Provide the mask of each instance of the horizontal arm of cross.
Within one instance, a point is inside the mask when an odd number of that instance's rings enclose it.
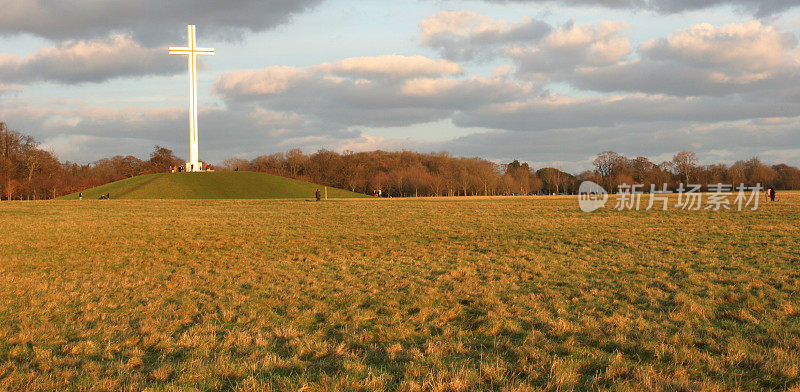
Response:
[[[193,53],[199,55],[214,55],[215,52],[213,48],[196,48],[192,49],[188,47],[169,47],[169,54],[188,55]]]

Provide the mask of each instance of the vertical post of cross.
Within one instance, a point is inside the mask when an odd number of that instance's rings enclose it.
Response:
[[[170,47],[168,52],[172,55],[188,55],[189,85],[189,113],[190,117],[189,152],[189,160],[186,165],[187,171],[201,171],[202,169],[199,159],[198,132],[197,118],[198,114],[197,103],[197,68],[196,70],[197,55],[214,55],[214,48],[200,48],[196,46],[196,29],[195,25],[187,25],[187,37],[188,45],[185,47]]]

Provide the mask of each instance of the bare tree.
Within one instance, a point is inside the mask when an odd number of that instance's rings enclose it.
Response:
[[[303,153],[301,149],[292,149],[286,153],[286,160],[289,172],[290,177],[297,177],[301,173],[303,166],[307,159]]]
[[[607,189],[613,189],[616,185],[616,181],[615,177],[618,175],[627,159],[623,156],[613,151],[605,151],[598,154],[598,155],[593,162],[597,172],[601,176],[603,185]]]
[[[673,156],[671,163],[674,169],[678,175],[684,177],[686,184],[690,184],[690,176],[695,169],[699,161],[695,153],[688,151],[682,151]]]

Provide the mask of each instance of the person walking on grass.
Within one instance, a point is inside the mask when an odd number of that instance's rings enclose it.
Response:
[[[768,191],[770,200],[771,202],[775,202],[776,193],[774,188],[772,187],[770,187]]]
[[[82,200],[82,192],[79,192],[79,200]]]
[[[321,197],[320,190],[317,188],[315,193],[316,201],[320,201],[321,199]]]

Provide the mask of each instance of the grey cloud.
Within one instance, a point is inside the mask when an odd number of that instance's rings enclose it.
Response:
[[[638,58],[632,58],[633,49],[626,34],[627,23],[602,22],[579,25],[570,22],[549,32],[546,36],[523,43],[497,42],[493,47],[481,48],[486,55],[511,58],[516,66],[517,76],[532,80],[565,82],[580,89],[607,92],[626,92],[688,96],[721,96],[740,93],[768,92],[773,95],[786,96],[785,91],[800,82],[800,55],[796,33],[756,21],[719,26],[705,23],[694,25],[665,37],[644,42],[637,50]],[[459,13],[441,13],[428,18],[420,33],[424,38],[433,31],[440,35],[453,34],[468,42],[472,36],[492,26],[505,26],[508,22],[470,13],[466,19],[478,21],[478,28],[465,29]],[[445,55],[449,48],[439,47]]]
[[[557,76],[580,88],[602,91],[625,91],[655,93],[664,93],[681,96],[705,96],[744,93],[768,92],[772,95],[785,95],[780,92],[797,84],[800,79],[800,58],[796,49],[798,41],[794,33],[755,21],[718,27],[708,24],[700,24],[675,33],[666,38],[648,41],[639,47],[641,58],[635,61],[621,62],[603,67],[583,68],[571,74]]]
[[[602,21],[596,24],[589,24],[577,25],[572,21],[555,30],[540,42],[524,46],[511,46],[506,49],[506,54],[515,60],[518,65],[518,73],[523,74],[533,73],[558,74],[568,73],[578,67],[588,67],[604,66],[617,63],[631,53],[632,47],[624,31],[629,26],[624,22],[616,22]]]
[[[41,49],[37,52],[24,56],[0,54],[0,81],[20,82],[53,81],[68,84],[86,82],[102,82],[116,77],[167,74],[181,72],[185,67],[185,63],[166,55],[166,48],[143,48],[129,36],[115,35],[107,38],[88,41],[66,41],[55,46]]]
[[[469,111],[459,112],[454,118],[455,124],[465,127],[484,127],[498,129],[522,131],[537,131],[595,126],[610,127],[628,124],[642,124],[654,122],[671,121],[708,123],[770,117],[793,117],[800,116],[800,104],[795,102],[785,102],[748,96],[732,96],[724,98],[697,98],[689,99],[654,96],[627,96],[622,98],[556,99],[543,98],[520,103],[492,105]]]
[[[630,26],[625,22],[602,21],[595,24],[576,24],[571,20],[556,29],[542,21],[526,18],[518,22],[497,19],[467,11],[452,12],[443,12],[431,16],[420,23],[419,28],[422,44],[438,50],[443,57],[458,60],[487,59],[508,56],[518,64],[518,72],[522,74],[549,73],[565,73],[582,66],[602,66],[616,63],[630,54],[632,49],[625,30]]]
[[[213,89],[231,105],[255,105],[272,110],[286,111],[312,117],[322,122],[341,126],[397,126],[428,122],[448,118],[456,111],[467,110],[493,102],[505,102],[521,98],[531,90],[528,86],[499,78],[483,78],[475,77],[463,79],[444,78],[368,79],[331,77],[325,74],[288,67],[270,67],[265,69],[232,72],[221,76]]]
[[[534,133],[502,131],[472,134],[434,145],[457,155],[478,156],[500,160],[520,159],[531,162],[538,162],[535,167],[549,166],[559,162],[563,169],[574,173],[591,167],[591,159],[600,151],[613,150],[632,157],[645,156],[658,163],[660,156],[662,160],[683,149],[696,151],[703,162],[730,162],[757,156],[767,162],[784,162],[795,165],[800,164],[800,158],[796,154],[797,145],[795,141],[800,137],[800,124],[796,119],[786,123],[766,125],[751,121],[743,121],[726,124],[694,125],[681,122],[653,122],[645,126],[633,124],[611,127],[599,127],[593,126],[555,130]],[[786,150],[789,154],[780,154]]]
[[[4,95],[9,95],[19,93],[21,90],[21,88],[17,86],[13,85],[1,84],[0,82],[0,98]]]
[[[717,6],[730,5],[752,13],[759,17],[772,15],[799,6],[798,2],[794,0],[485,0],[494,3],[545,3],[570,6],[600,6],[619,9],[649,10],[666,14],[679,13],[688,11],[705,9]]]
[[[800,74],[795,70],[785,69],[776,71],[767,78],[737,82],[729,79],[719,79],[719,73],[711,69],[703,69],[672,61],[654,61],[647,59],[639,61],[626,63],[600,68],[579,70],[569,77],[570,83],[581,89],[608,92],[641,92],[655,94],[668,94],[678,96],[722,96],[732,94],[766,92],[778,96],[784,95],[781,91],[800,82]]]
[[[262,31],[286,22],[293,16],[317,4],[322,0],[235,0],[229,1],[207,0],[177,0],[173,1],[153,0],[101,0],[97,1],[87,0],[44,1],[34,0],[0,0],[0,34],[16,34],[27,33],[55,40],[102,37],[112,32],[133,34],[137,40],[150,44],[172,41],[185,36],[185,24],[198,24],[202,33],[219,38],[238,38],[246,31]]]
[[[472,60],[477,58],[484,59],[497,55],[502,45],[527,42],[535,42],[547,35],[553,29],[550,25],[540,20],[525,18],[518,22],[513,22],[498,20],[469,11],[446,11],[429,17],[421,22],[419,26],[422,44],[438,50],[444,58],[455,60]]]
[[[33,136],[48,147],[52,147],[60,159],[86,163],[105,157],[117,155],[133,155],[145,159],[156,144],[172,149],[179,156],[188,156],[188,111],[182,107],[152,108],[129,107],[121,109],[101,108],[83,108],[75,109],[35,106],[29,106],[19,100],[0,101],[0,118],[8,124],[10,128]],[[329,141],[357,137],[352,131],[282,113],[242,108],[227,109],[215,107],[203,107],[199,114],[199,128],[201,159],[217,162],[229,157],[241,155],[250,156],[287,149],[284,143],[293,139],[324,136]]]

